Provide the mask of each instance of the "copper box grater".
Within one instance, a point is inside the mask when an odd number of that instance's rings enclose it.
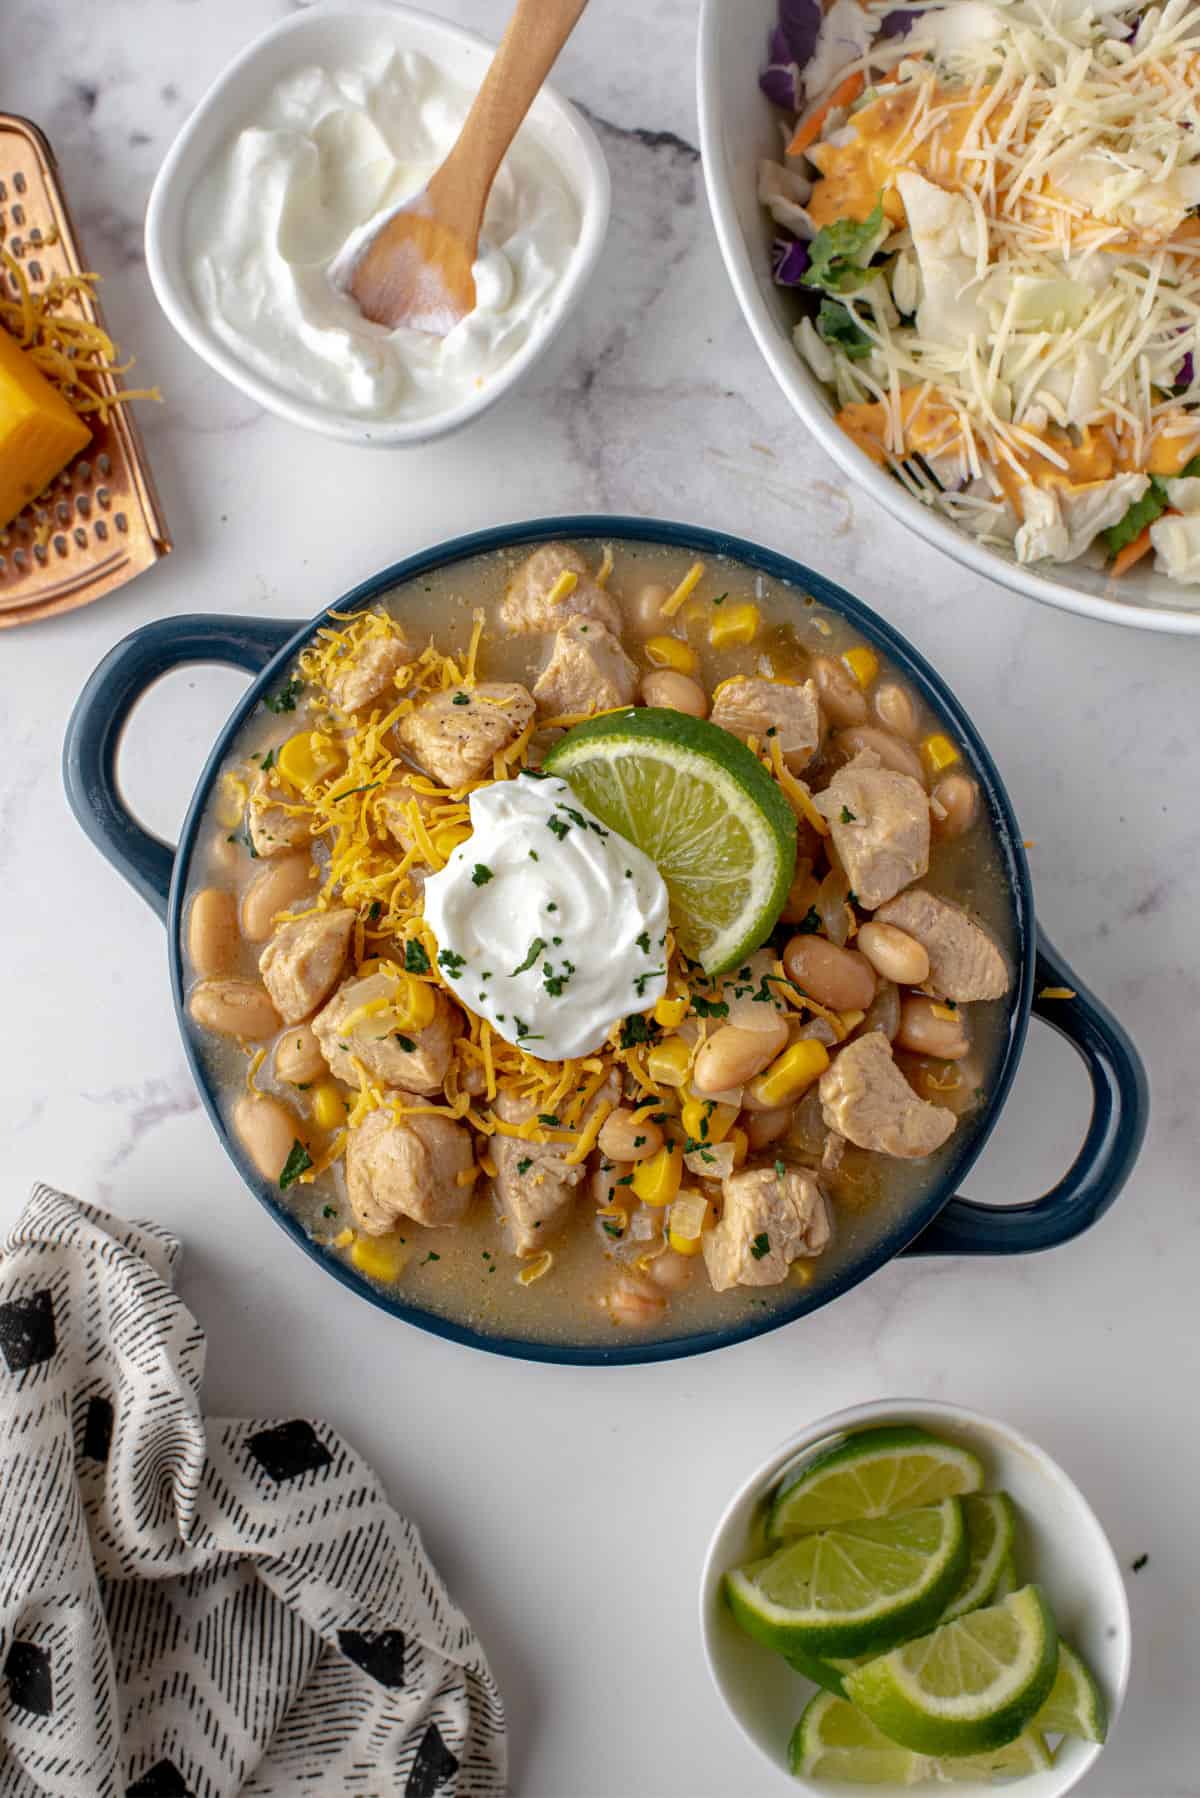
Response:
[[[84,606],[138,575],[172,548],[131,408],[118,407],[105,423],[91,415],[92,440],[42,494],[0,532],[0,629]],[[84,273],[85,268],[50,146],[38,128],[22,118],[0,113],[0,243],[19,264],[34,291],[56,275]],[[89,295],[76,304],[77,313],[103,326],[101,309]],[[121,385],[118,378],[104,377],[104,385],[115,394]]]

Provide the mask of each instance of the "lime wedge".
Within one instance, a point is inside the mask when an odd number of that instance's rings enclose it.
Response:
[[[1035,1717],[1054,1686],[1058,1656],[1057,1630],[1048,1603],[1038,1587],[1030,1584],[999,1604],[974,1611],[872,1661],[845,1677],[846,1694],[893,1740],[927,1755],[978,1755],[1012,1743]]]
[[[944,1442],[921,1429],[909,1426],[887,1426],[854,1434],[808,1463],[796,1477],[785,1482],[774,1500],[767,1521],[768,1536],[777,1540],[853,1519],[877,1518],[934,1504],[944,1498],[978,1491],[983,1486],[983,1469],[976,1456],[966,1450]]]
[[[889,1740],[869,1718],[842,1699],[823,1691],[811,1700],[796,1725],[789,1744],[789,1770],[797,1777],[869,1785],[912,1786],[927,1777],[929,1764],[926,1758]]]
[[[1001,1569],[997,1584],[989,1602],[997,1603],[1011,1595],[1017,1588],[1018,1582],[1014,1556],[1010,1553]]]
[[[864,1663],[868,1656],[839,1657],[821,1657],[793,1648],[787,1652],[785,1657],[791,1666],[814,1684],[839,1697],[845,1697],[844,1679],[846,1674]]]
[[[968,1541],[968,1566],[963,1585],[947,1607],[939,1621],[948,1622],[992,1601],[1002,1576],[1009,1565],[1015,1532],[1016,1512],[1011,1500],[1005,1493],[968,1495],[963,1502]]]
[[[571,728],[546,758],[545,768],[562,777],[601,820],[652,857],[668,888],[672,922],[680,948],[712,975],[735,966],[766,939],[777,920],[795,870],[796,820],[783,794],[749,750],[730,733],[706,721],[667,709],[637,708],[602,715]]]
[[[1102,1694],[1093,1676],[1081,1658],[1068,1646],[1060,1640],[1057,1676],[1049,1697],[1035,1718],[1035,1728],[1046,1733],[1076,1736],[1095,1743],[1104,1743],[1107,1732],[1107,1708]]]
[[[904,1748],[884,1735],[868,1717],[843,1700],[824,1693],[811,1700],[792,1734],[789,1753],[791,1771],[798,1776],[854,1784],[911,1786],[928,1779],[949,1780],[1012,1778],[1048,1768],[1053,1759],[1036,1729],[1028,1729],[1011,1744],[980,1756],[931,1758]]]
[[[962,1581],[967,1559],[966,1533],[960,1501],[950,1499],[897,1517],[852,1522],[798,1539],[768,1557],[727,1573],[725,1589],[735,1617],[746,1632],[785,1655],[797,1649],[820,1657],[877,1654],[927,1628]]]

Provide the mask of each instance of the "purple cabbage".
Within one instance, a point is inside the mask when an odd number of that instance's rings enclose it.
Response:
[[[800,111],[804,95],[802,71],[815,49],[823,15],[819,0],[780,0],[778,23],[770,35],[767,67],[760,74],[760,87],[770,102],[792,113]]]
[[[895,38],[907,35],[916,21],[917,13],[897,8],[884,16],[880,30],[880,36],[886,38]]]
[[[785,287],[800,286],[804,273],[808,269],[810,260],[807,246],[799,240],[777,236],[773,241],[771,249],[771,265],[772,277],[776,284]]]
[[[1177,389],[1189,389],[1194,382],[1194,363],[1193,352],[1187,351],[1175,375],[1175,385]]]

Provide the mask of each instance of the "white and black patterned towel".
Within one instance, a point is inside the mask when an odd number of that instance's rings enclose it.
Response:
[[[40,1186],[0,1256],[0,1787],[3,1798],[234,1798],[335,1798],[495,1798],[505,1790],[505,1734],[502,1701],[471,1626],[449,1599],[412,1526],[392,1511],[374,1475],[330,1428],[305,1421],[259,1422],[203,1418],[198,1407],[206,1339],[172,1288],[180,1244],[154,1224],[130,1224]]]

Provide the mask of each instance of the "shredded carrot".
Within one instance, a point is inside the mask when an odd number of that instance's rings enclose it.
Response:
[[[1117,579],[1144,558],[1152,549],[1149,524],[1117,554],[1112,563],[1110,573]]]
[[[865,88],[865,77],[861,71],[855,71],[835,88],[828,100],[807,115],[800,123],[787,148],[786,154],[790,156],[801,154],[817,139],[830,112],[836,108],[849,105],[862,94]]]

